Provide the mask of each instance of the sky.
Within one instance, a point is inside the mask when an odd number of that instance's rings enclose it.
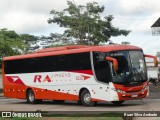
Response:
[[[160,52],[160,36],[152,36],[151,27],[151,26],[160,16],[160,5],[159,0],[71,0],[74,1],[76,5],[84,5],[89,2],[93,2],[94,1],[99,3],[99,5],[104,5],[105,9],[101,16],[104,16],[113,15],[114,19],[112,22],[113,26],[122,29],[131,30],[131,32],[128,36],[124,36],[112,37],[111,40],[115,43],[120,43],[123,41],[127,41],[131,43],[131,45],[135,45],[140,47],[143,48],[145,54],[149,54],[156,55],[157,52]],[[64,29],[55,24],[49,24],[48,25],[47,20],[53,16],[49,14],[51,10],[61,11],[66,8],[67,8],[67,0],[0,0],[0,29],[5,28],[10,29],[8,30],[13,30],[20,34],[26,33],[36,35],[48,35],[51,33],[63,33]]]

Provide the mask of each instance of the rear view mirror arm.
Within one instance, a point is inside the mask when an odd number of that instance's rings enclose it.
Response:
[[[106,60],[111,61],[113,63],[113,67],[116,72],[118,69],[118,63],[116,59],[111,57],[106,57]]]
[[[148,58],[153,58],[154,62],[154,66],[157,67],[158,65],[158,61],[156,56],[148,55],[145,54],[144,56]]]

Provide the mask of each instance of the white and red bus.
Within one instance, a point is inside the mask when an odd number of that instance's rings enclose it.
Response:
[[[77,101],[82,104],[86,106],[93,106],[97,102],[102,102],[109,101],[115,104],[120,104],[127,100],[131,100],[136,99],[143,98],[147,97],[149,93],[148,84],[146,65],[145,61],[145,57],[149,57],[154,59],[155,65],[157,65],[157,61],[156,57],[149,55],[144,55],[143,50],[139,47],[127,45],[118,45],[96,46],[80,46],[68,46],[53,48],[46,48],[30,54],[15,56],[5,57],[2,62],[2,70],[3,84],[4,96],[11,98],[27,99],[27,103],[35,103],[40,102],[43,100],[52,100],[56,102],[62,102],[66,100],[70,100]]]

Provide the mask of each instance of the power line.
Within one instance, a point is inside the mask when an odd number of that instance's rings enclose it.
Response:
[[[147,18],[126,18],[113,16],[115,20],[116,19],[129,20],[145,20],[158,19],[160,17]]]

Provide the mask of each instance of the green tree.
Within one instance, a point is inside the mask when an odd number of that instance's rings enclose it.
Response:
[[[11,30],[8,30],[5,28],[1,29],[0,30],[0,58],[4,57],[2,56],[7,56],[20,54],[24,52],[23,51],[26,45],[25,44],[21,39],[20,37],[16,32]]]
[[[53,33],[55,34],[51,33],[50,35],[50,39],[52,39],[52,44],[53,42],[52,46],[56,46],[67,45],[73,45],[74,43],[74,39],[73,41],[72,37],[68,37],[63,34]]]
[[[120,44],[129,45],[131,43],[128,41],[124,41]]]
[[[53,18],[49,18],[48,22],[49,24],[53,23],[57,23],[60,27],[63,27],[67,29],[64,31],[64,35],[65,35],[68,37],[73,37],[76,41],[77,39],[77,44],[91,44],[96,45],[101,43],[105,43],[110,40],[111,37],[114,36],[125,35],[125,36],[129,34],[130,31],[126,30],[120,30],[119,28],[113,27],[112,23],[113,17],[112,15],[106,16],[103,19],[100,14],[104,12],[105,7],[103,6],[99,6],[97,2],[88,3],[84,6],[80,5],[76,6],[73,2],[69,1],[67,1],[68,7],[62,11],[58,12],[58,11],[53,10],[49,13],[53,15]]]
[[[20,38],[25,44],[25,48],[24,46],[23,52],[26,53],[30,50],[31,44],[36,44],[36,42],[39,38],[40,37],[28,34],[20,34]]]

